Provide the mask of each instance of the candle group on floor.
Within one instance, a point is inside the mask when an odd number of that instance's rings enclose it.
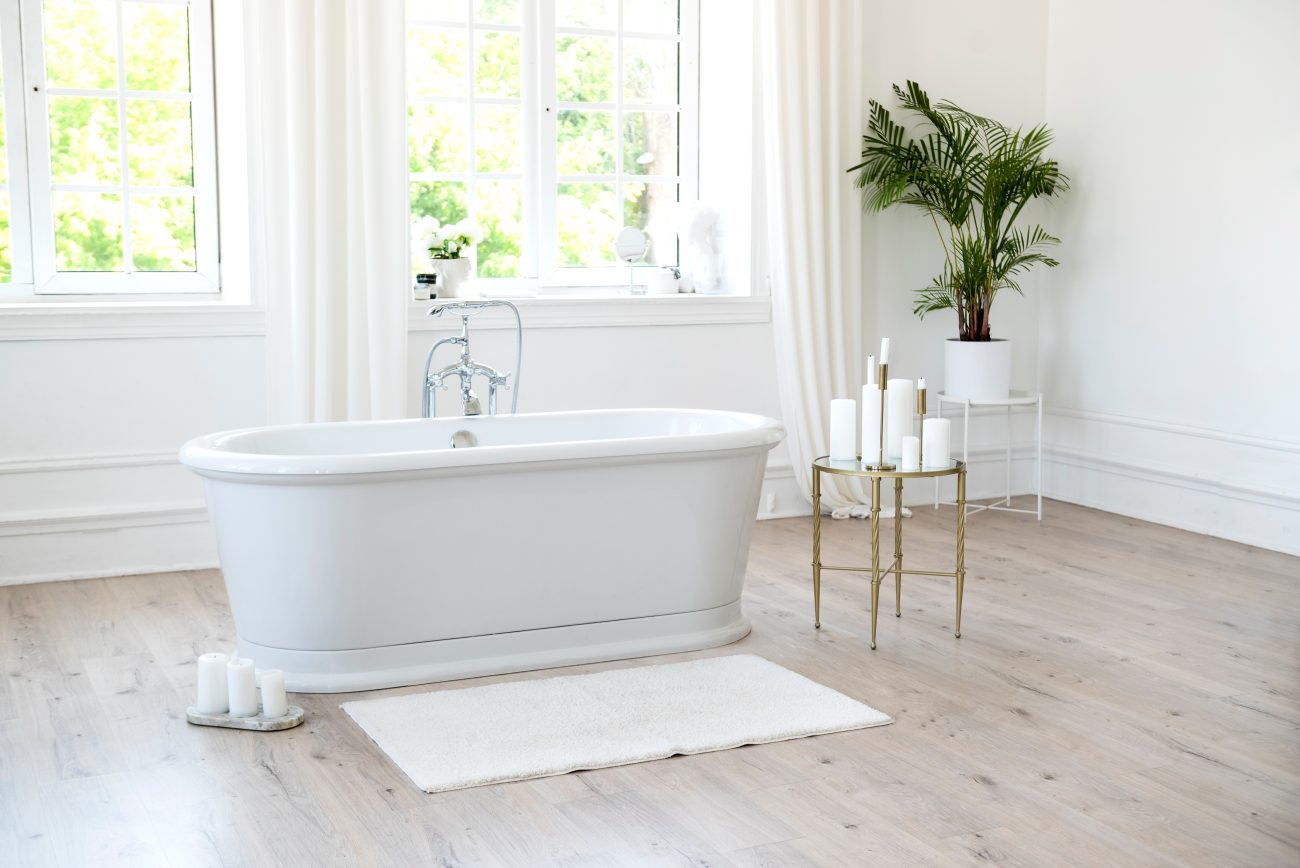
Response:
[[[861,460],[868,464],[880,463],[881,391],[884,386],[885,457],[899,459],[899,469],[906,471],[949,467],[951,460],[951,426],[949,420],[924,418],[923,401],[918,401],[918,390],[923,396],[927,381],[895,378],[884,384],[878,382],[878,365],[876,356],[868,356],[866,383],[862,386],[861,427],[860,438],[857,431],[858,415],[857,401],[848,397],[831,400],[829,419],[829,458],[835,461]],[[879,365],[889,364],[890,338],[883,338],[881,344]],[[919,411],[923,420],[920,438],[915,433],[915,416]]]
[[[262,671],[259,678],[251,659],[213,652],[201,655],[198,659],[197,696],[196,709],[203,714],[229,713],[233,717],[251,717],[259,715],[258,682],[260,680],[260,714],[268,718],[281,717],[289,713],[283,672],[275,669]]]

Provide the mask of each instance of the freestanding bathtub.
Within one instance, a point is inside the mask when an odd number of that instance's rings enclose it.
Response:
[[[347,692],[705,648],[731,643],[749,633],[740,598],[767,452],[784,437],[778,421],[748,414],[693,410],[635,409],[281,426],[226,432],[198,438],[182,447],[180,460],[202,477],[238,635],[239,652],[263,668],[283,668],[290,691]]]

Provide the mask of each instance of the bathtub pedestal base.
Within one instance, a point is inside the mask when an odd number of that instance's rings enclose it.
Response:
[[[729,644],[746,636],[751,630],[738,601],[709,610],[363,649],[302,651],[269,647],[238,639],[239,656],[254,658],[259,668],[278,668],[284,671],[287,690],[302,693],[336,693],[362,691],[696,650]]]

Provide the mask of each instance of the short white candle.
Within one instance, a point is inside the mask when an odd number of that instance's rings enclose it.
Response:
[[[247,658],[231,658],[227,665],[229,712],[232,717],[243,717],[254,716],[259,712],[255,682],[255,671],[253,661]]]
[[[928,418],[922,424],[923,453],[924,467],[932,469],[949,467],[951,463],[951,423],[949,419],[943,418]]]
[[[197,694],[196,709],[202,714],[216,714],[225,713],[228,709],[227,664],[230,657],[224,653],[211,652],[201,655],[197,662]]]
[[[282,717],[288,713],[288,708],[283,671],[276,669],[261,671],[260,678],[260,688],[262,715],[269,718]]]
[[[881,340],[880,359],[880,364],[888,364],[889,362],[890,339],[886,337]]]
[[[830,413],[829,456],[831,460],[842,461],[851,461],[857,458],[856,427],[856,401],[852,399],[832,399]]]
[[[919,438],[913,435],[907,435],[902,438],[901,451],[901,471],[916,471],[920,469],[921,443]]]

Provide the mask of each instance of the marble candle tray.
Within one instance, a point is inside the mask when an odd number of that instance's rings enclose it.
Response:
[[[288,708],[288,713],[278,717],[263,717],[260,712],[257,716],[233,717],[226,713],[202,713],[192,706],[188,708],[186,718],[190,724],[259,731],[275,731],[293,728],[303,723],[305,715],[302,707],[290,704]]]

